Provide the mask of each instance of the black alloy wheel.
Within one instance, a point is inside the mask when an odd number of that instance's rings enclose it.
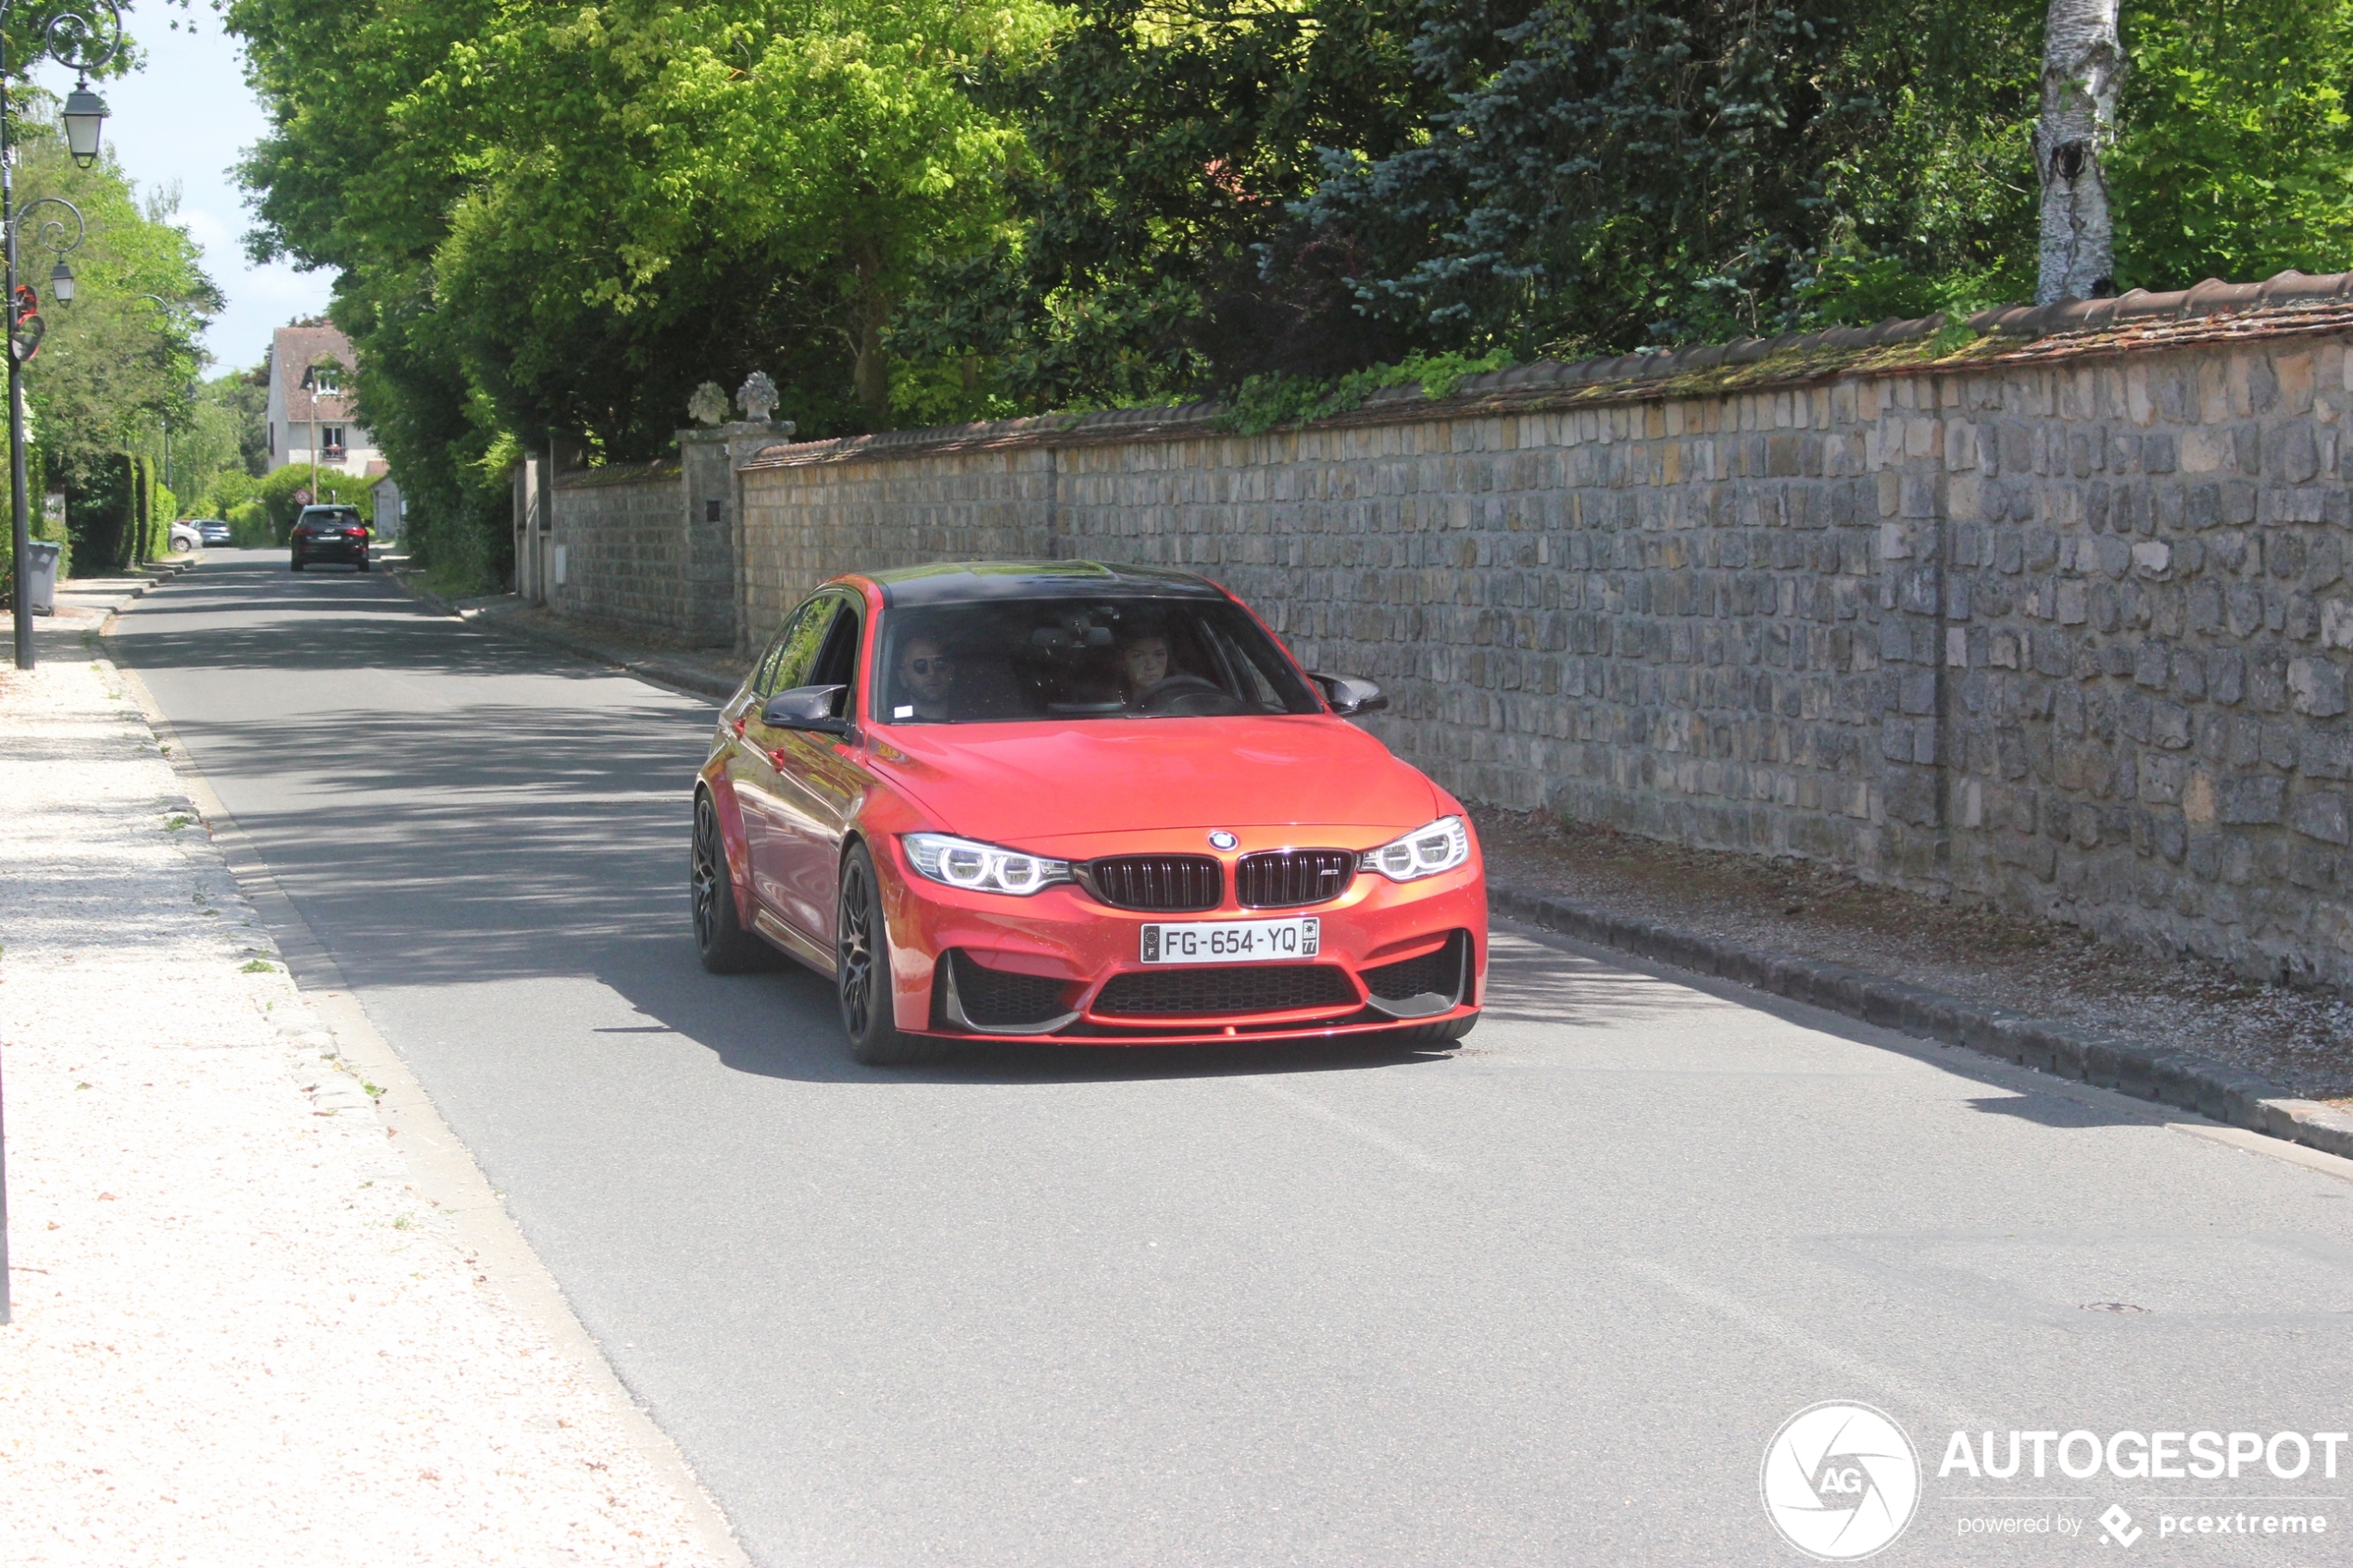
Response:
[[[893,1009],[887,931],[872,857],[864,844],[854,845],[842,861],[837,930],[837,984],[842,1019],[853,1059],[863,1065],[906,1065],[937,1060],[947,1052],[945,1043],[901,1032],[896,1025]]]
[[[709,793],[697,793],[691,859],[691,888],[694,926],[699,960],[707,972],[731,974],[768,967],[770,950],[762,941],[741,927],[726,859],[725,846],[714,803]]]

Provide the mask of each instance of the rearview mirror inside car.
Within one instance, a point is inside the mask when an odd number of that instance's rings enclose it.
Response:
[[[1351,717],[1385,709],[1390,705],[1389,699],[1375,683],[1360,678],[1315,673],[1310,676],[1323,687],[1335,714],[1343,717]]]
[[[766,726],[831,734],[846,734],[852,727],[849,721],[837,713],[847,687],[839,684],[797,687],[783,692],[769,699],[761,710],[761,721]]]

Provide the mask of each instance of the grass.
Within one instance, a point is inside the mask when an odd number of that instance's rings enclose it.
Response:
[[[268,973],[276,972],[275,967],[258,958],[249,960],[240,967],[239,972],[247,973]]]
[[[167,821],[165,827],[167,832],[178,832],[195,824],[196,818],[186,814],[176,814]]]

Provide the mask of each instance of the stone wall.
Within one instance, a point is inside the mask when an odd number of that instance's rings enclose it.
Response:
[[[1932,364],[1858,349],[1840,366],[1768,355],[1745,376],[1573,366],[1483,378],[1441,404],[1405,389],[1337,422],[1253,436],[1221,434],[1200,409],[1040,421],[773,448],[739,469],[748,632],[762,637],[796,598],[834,571],[958,558],[1085,557],[1186,565],[1252,602],[1313,668],[1374,677],[1396,700],[1370,727],[1462,796],[1703,846],[1811,858],[1904,886],[2078,922],[2113,936],[2337,984],[2353,978],[2353,861],[2347,859],[2353,734],[2346,717],[2353,595],[2341,563],[2350,517],[2338,426],[2353,402],[2353,311],[2303,309],[1982,344]]]
[[[547,602],[560,612],[662,632],[684,626],[689,619],[695,565],[684,523],[680,469],[673,462],[560,471],[555,479],[552,538],[562,553],[561,580],[547,586]]]

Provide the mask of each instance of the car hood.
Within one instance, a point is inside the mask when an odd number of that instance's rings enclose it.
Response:
[[[948,726],[895,726],[878,734],[870,758],[876,771],[902,787],[946,831],[992,841],[1035,844],[1043,839],[1137,830],[1349,823],[1403,832],[1431,820],[1438,798],[1428,782],[1375,738],[1337,719],[1301,716],[1260,719],[1181,719]]]

